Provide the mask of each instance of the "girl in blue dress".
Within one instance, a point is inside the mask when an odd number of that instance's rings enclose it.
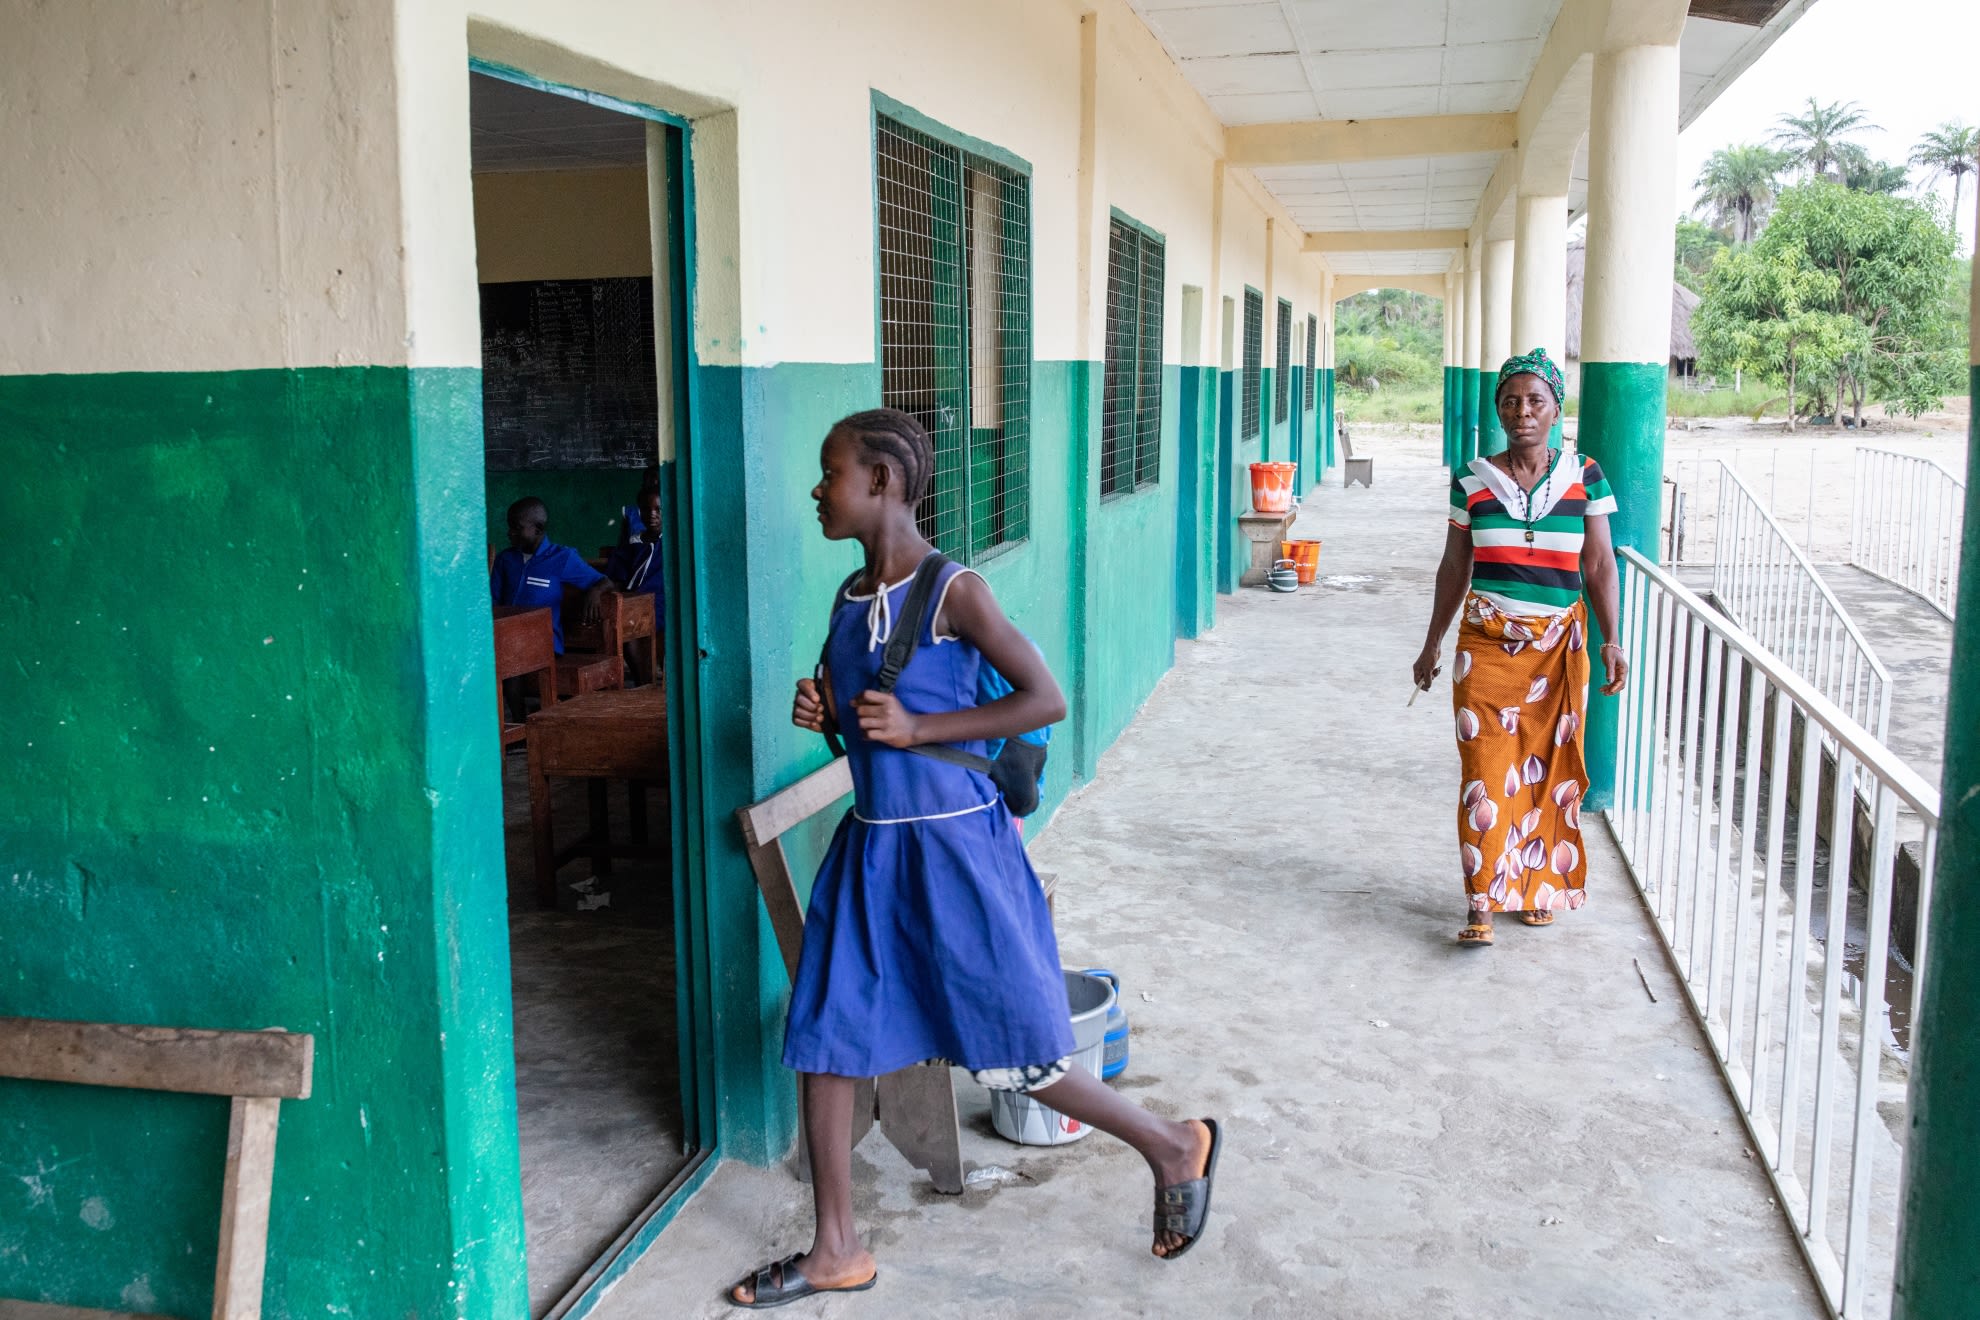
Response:
[[[1038,651],[1003,614],[984,580],[959,565],[945,564],[923,621],[924,635],[891,693],[874,690],[886,646],[918,567],[934,549],[918,530],[915,511],[935,471],[933,448],[922,426],[904,412],[881,408],[843,418],[825,438],[814,498],[825,537],[862,543],[867,569],[833,604],[823,683],[799,681],[792,722],[817,733],[833,727],[844,739],[856,797],[823,863],[811,896],[787,1028],[784,1063],[799,1072],[802,1117],[812,1166],[816,1221],[812,1249],[765,1266],[729,1290],[735,1305],[762,1310],[818,1293],[870,1289],[878,1275],[853,1223],[850,1140],[855,1082],[930,1059],[951,1060],[991,1088],[1028,1092],[1052,1109],[1130,1143],[1146,1159],[1156,1187],[1154,1255],[1175,1260],[1202,1234],[1221,1137],[1215,1120],[1171,1121],[1146,1112],[1071,1064],[1073,1041],[1057,946],[1044,897],[1005,804],[986,775],[903,750],[934,742],[981,754],[987,743],[1056,722],[1066,715],[1065,700]],[[977,705],[978,666],[987,658],[1011,683],[1009,695]]]

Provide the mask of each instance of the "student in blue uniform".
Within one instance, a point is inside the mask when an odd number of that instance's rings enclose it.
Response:
[[[527,497],[512,504],[506,513],[510,548],[496,555],[491,571],[491,593],[495,605],[550,608],[555,653],[562,654],[564,650],[560,616],[565,585],[584,590],[583,621],[589,625],[598,622],[601,598],[611,581],[591,567],[576,551],[547,539],[547,506],[539,498]]]
[[[657,486],[640,490],[636,507],[631,511],[638,520],[639,531],[631,541],[615,548],[606,560],[606,574],[620,591],[630,594],[646,594],[652,596],[656,629],[665,629],[664,563]],[[627,663],[634,666],[640,683],[652,683],[656,676],[643,672],[646,653],[639,645],[627,643]]]
[[[1036,648],[1009,622],[981,577],[952,563],[943,566],[916,651],[890,694],[874,690],[887,644],[919,566],[934,550],[917,529],[915,511],[935,472],[932,445],[920,425],[905,413],[880,408],[845,418],[826,437],[814,499],[826,538],[861,542],[867,570],[834,601],[821,683],[799,681],[792,722],[815,732],[834,726],[844,740],[856,796],[813,885],[787,1026],[784,1063],[801,1074],[801,1113],[812,1167],[816,1221],[811,1250],[773,1263],[738,1282],[726,1295],[737,1306],[762,1310],[817,1293],[864,1290],[878,1277],[852,1219],[850,1132],[855,1082],[938,1057],[968,1069],[987,1087],[1028,1092],[1060,1113],[1126,1140],[1144,1157],[1156,1187],[1154,1255],[1174,1260],[1202,1235],[1221,1137],[1212,1120],[1173,1121],[1148,1113],[1070,1063],[1073,1042],[1058,950],[1041,888],[1003,801],[985,774],[902,750],[939,742],[981,755],[987,742],[1038,729],[1065,716],[1065,700]],[[978,668],[987,660],[1010,682],[1009,695],[977,705]]]

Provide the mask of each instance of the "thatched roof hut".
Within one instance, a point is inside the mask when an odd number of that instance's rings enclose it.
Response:
[[[1699,296],[1673,278],[1669,359],[1672,366],[1682,374],[1688,374],[1697,356],[1697,349],[1691,326],[1692,315],[1700,301]],[[1579,362],[1581,355],[1582,314],[1585,291],[1585,242],[1577,241],[1567,248],[1566,307],[1566,349],[1569,360]]]

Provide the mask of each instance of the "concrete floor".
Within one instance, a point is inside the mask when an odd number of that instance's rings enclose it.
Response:
[[[1602,826],[1589,829],[1591,904],[1545,932],[1508,926],[1489,951],[1454,947],[1463,909],[1455,866],[1456,767],[1446,685],[1405,709],[1443,531],[1446,480],[1421,442],[1388,444],[1377,431],[1356,445],[1376,457],[1377,487],[1311,495],[1299,532],[1324,537],[1323,583],[1288,598],[1254,590],[1220,600],[1216,632],[1179,648],[1178,664],[1084,790],[1035,845],[1039,866],[1059,873],[1058,925],[1068,965],[1105,964],[1122,974],[1134,1037],[1123,1089],[1163,1114],[1221,1116],[1228,1138],[1207,1238],[1186,1260],[1167,1265],[1147,1255],[1149,1184],[1136,1156],[1102,1136],[1051,1150],[1013,1146],[989,1133],[984,1096],[961,1078],[968,1159],[1017,1172],[1019,1181],[943,1199],[875,1136],[855,1153],[859,1217],[883,1271],[874,1292],[792,1305],[791,1317],[1293,1317],[1694,1318],[1822,1316],[1787,1228]],[[721,1287],[763,1261],[804,1247],[811,1231],[807,1193],[786,1171],[725,1165],[595,1314],[606,1320],[726,1315]]]
[[[505,759],[505,823],[511,898],[511,963],[526,1252],[532,1314],[543,1315],[683,1167],[671,890],[666,868],[658,863],[618,861],[609,877],[592,878],[581,860],[563,868],[562,912],[535,912],[524,758]],[[581,784],[553,781],[554,809],[566,840],[584,828],[587,801]],[[610,799],[616,837],[626,838],[624,787],[615,784]]]
[[[1949,690],[1952,624],[1918,597],[1859,568],[1844,564],[1820,565],[1825,580],[1868,639],[1892,677],[1892,706],[1887,745],[1929,784],[1941,783],[1946,694]]]

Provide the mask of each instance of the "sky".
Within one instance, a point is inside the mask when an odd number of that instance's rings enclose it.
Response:
[[[1693,185],[1707,156],[1722,146],[1767,141],[1780,114],[1804,109],[1807,98],[1857,101],[1881,132],[1864,134],[1858,139],[1879,160],[1904,161],[1923,132],[1953,118],[1980,123],[1980,75],[1974,60],[1980,49],[1980,0],[1815,0],[1813,6],[1680,135],[1677,174],[1681,206],[1696,199]],[[1961,194],[1962,251],[1971,251],[1977,178],[1968,174]],[[1943,180],[1937,189],[1950,201],[1951,180]],[[1922,182],[1924,171],[1913,169],[1914,183]]]

